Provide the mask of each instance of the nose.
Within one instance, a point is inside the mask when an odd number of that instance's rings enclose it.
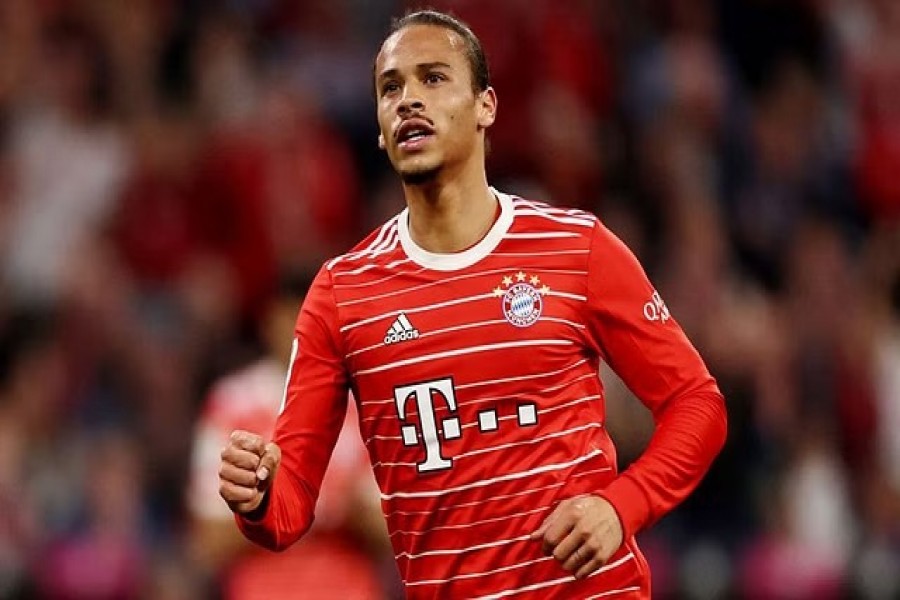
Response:
[[[397,109],[399,115],[405,116],[412,112],[420,112],[425,108],[423,100],[414,87],[407,85],[404,89],[404,94],[399,103]]]

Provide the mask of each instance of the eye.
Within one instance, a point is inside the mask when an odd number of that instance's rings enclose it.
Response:
[[[398,92],[401,86],[395,81],[386,81],[382,86],[381,91],[382,95],[387,95]]]
[[[430,72],[425,76],[424,80],[426,84],[433,85],[441,82],[447,79],[442,73],[436,72]]]

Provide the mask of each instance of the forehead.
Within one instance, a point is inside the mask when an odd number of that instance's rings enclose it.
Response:
[[[402,70],[414,67],[419,64],[442,62],[452,66],[461,66],[465,64],[465,42],[459,34],[447,28],[431,25],[410,25],[394,33],[385,40],[376,59],[375,68],[375,76],[392,69]]]

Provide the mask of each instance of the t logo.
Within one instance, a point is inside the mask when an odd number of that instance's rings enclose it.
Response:
[[[445,378],[398,387],[394,389],[395,401],[401,422],[406,421],[406,405],[411,398],[415,398],[421,431],[421,438],[425,446],[425,461],[417,463],[417,468],[420,473],[450,468],[453,460],[445,458],[441,452],[441,442],[436,420],[434,401],[435,395],[442,397],[451,411],[456,411],[457,406],[452,378]],[[451,416],[441,421],[443,437],[446,440],[460,438],[459,418]],[[418,446],[418,432],[414,424],[402,424],[401,429],[404,446]]]

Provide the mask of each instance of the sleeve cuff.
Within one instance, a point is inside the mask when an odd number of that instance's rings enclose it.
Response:
[[[626,473],[619,477],[597,494],[610,502],[617,513],[623,528],[623,539],[628,540],[640,531],[650,519],[650,507],[645,494],[641,489]]]
[[[258,507],[252,511],[247,513],[236,513],[244,520],[255,523],[263,520],[267,513],[270,497],[271,495],[269,490],[266,490],[263,496],[263,498]]]
[[[278,550],[279,542],[274,524],[270,522],[272,518],[270,507],[271,488],[266,494],[260,506],[250,513],[243,514],[235,512],[234,519],[240,531],[249,539],[262,546],[271,550]]]

